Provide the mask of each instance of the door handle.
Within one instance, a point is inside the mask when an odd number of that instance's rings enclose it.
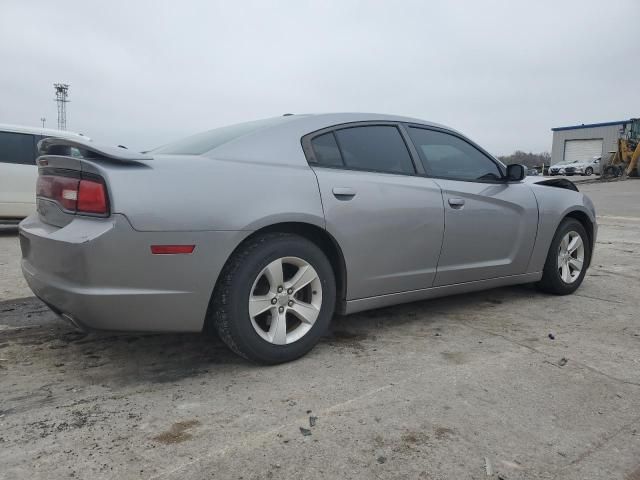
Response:
[[[455,209],[460,209],[464,206],[465,202],[465,200],[461,198],[450,198],[449,197],[448,202],[451,207]]]
[[[350,187],[334,187],[332,190],[334,196],[339,199],[342,200],[349,200],[354,197],[356,194],[356,190]]]

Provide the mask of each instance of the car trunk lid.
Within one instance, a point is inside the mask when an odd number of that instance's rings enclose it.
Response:
[[[45,138],[39,142],[38,147],[40,155],[37,160],[39,172],[36,195],[37,209],[41,221],[60,228],[71,222],[76,215],[100,218],[108,217],[111,213],[112,202],[110,201],[108,179],[108,169],[148,168],[143,162],[153,160],[151,156],[118,147],[101,146],[80,140],[59,138]]]

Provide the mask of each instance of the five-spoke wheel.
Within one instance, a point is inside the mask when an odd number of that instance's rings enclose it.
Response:
[[[561,279],[566,283],[573,283],[578,279],[582,271],[584,263],[584,256],[585,252],[584,243],[580,234],[574,231],[569,231],[562,239],[559,246],[557,263]]]
[[[243,243],[226,264],[212,298],[209,321],[220,337],[232,350],[253,361],[273,364],[292,360],[308,352],[319,340],[328,326],[334,311],[336,293],[333,268],[322,250],[314,243],[297,235],[285,233],[269,233],[252,238]]]
[[[583,225],[576,218],[566,218],[559,224],[550,247],[544,267],[542,279],[537,283],[540,289],[547,292],[562,295],[572,293],[580,286],[591,258],[591,245],[589,237]]]
[[[262,338],[271,343],[279,345],[284,345],[297,341],[311,329],[319,314],[322,303],[322,287],[317,271],[306,261],[297,257],[283,257],[272,261],[259,273],[253,284],[249,300],[249,313],[253,327]]]

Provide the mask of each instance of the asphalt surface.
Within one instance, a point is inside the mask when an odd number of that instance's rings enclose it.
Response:
[[[218,340],[198,335],[131,335],[78,333],[33,298],[0,301],[0,478],[39,478],[294,479],[304,478],[545,479],[605,479],[638,480],[640,474],[640,180],[582,186],[598,207],[600,230],[594,263],[578,293],[567,297],[546,296],[527,286],[499,289],[373,311],[333,320],[332,331],[309,355],[294,363],[268,368],[251,365],[229,352]],[[14,233],[0,234],[1,289],[16,277],[19,260],[7,252],[17,241]],[[29,294],[16,288],[14,294]]]

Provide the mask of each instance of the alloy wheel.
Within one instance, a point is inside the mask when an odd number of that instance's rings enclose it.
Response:
[[[582,237],[576,231],[570,231],[565,235],[560,243],[558,251],[557,264],[558,270],[560,277],[564,282],[569,284],[575,282],[582,272],[584,265],[585,249]]]
[[[322,287],[320,279],[315,269],[306,261],[297,257],[283,257],[270,262],[258,275],[253,284],[249,297],[249,313],[254,330],[267,342],[277,345],[284,345],[292,343],[303,337],[313,326],[319,314],[322,303]]]

